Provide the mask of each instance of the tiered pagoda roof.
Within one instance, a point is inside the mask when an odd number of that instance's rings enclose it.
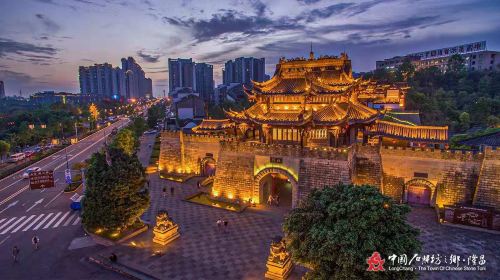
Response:
[[[381,120],[384,112],[368,107],[363,102],[393,102],[404,107],[404,94],[408,88],[406,84],[397,84],[387,85],[370,80],[354,79],[352,75],[351,62],[345,52],[339,56],[326,56],[315,58],[311,51],[309,59],[299,58],[286,60],[281,58],[271,79],[264,82],[253,82],[250,88],[244,87],[245,92],[251,101],[255,102],[251,107],[240,112],[230,110],[225,112],[228,119],[222,120],[205,120],[193,130],[197,133],[220,131],[238,124],[246,124],[254,126],[265,125],[298,128],[307,126],[311,128],[331,128],[335,126],[349,126],[358,124],[368,126],[370,134],[388,136],[405,139],[428,140],[432,142],[447,141],[447,127],[438,127],[414,126]]]

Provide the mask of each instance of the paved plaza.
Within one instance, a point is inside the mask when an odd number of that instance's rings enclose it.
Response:
[[[270,242],[276,235],[282,235],[281,227],[285,213],[284,209],[249,208],[240,214],[184,201],[185,198],[200,191],[196,186],[201,177],[195,177],[183,184],[160,179],[157,174],[149,175],[150,182],[151,206],[142,218],[154,227],[156,213],[160,210],[167,210],[172,219],[180,226],[180,238],[165,246],[152,243],[152,230],[123,244],[103,249],[91,255],[106,258],[112,253],[117,254],[119,266],[128,268],[132,271],[140,272],[144,278],[159,279],[264,279]],[[413,208],[408,220],[422,231],[420,237],[424,244],[422,254],[439,254],[443,256],[453,254],[465,256],[473,254],[479,255],[484,254],[487,261],[487,270],[483,272],[426,272],[421,274],[421,279],[500,279],[500,271],[497,267],[500,256],[500,235],[440,225],[436,220],[435,211],[430,208]],[[154,142],[154,137],[145,137],[138,155],[143,164],[147,164],[149,157],[148,145]],[[300,279],[305,272],[304,268],[297,266],[289,279]],[[225,230],[217,228],[216,221],[221,218],[228,221],[228,226]],[[174,187],[174,196],[170,194],[170,187]],[[163,193],[163,187],[167,189],[165,197]],[[155,255],[159,250],[161,255]]]
[[[269,251],[269,243],[274,236],[281,235],[282,214],[278,211],[273,212],[250,208],[239,214],[183,201],[184,198],[199,191],[196,186],[198,178],[194,178],[185,183],[179,183],[162,180],[155,175],[150,175],[152,203],[148,212],[142,217],[153,224],[157,210],[166,209],[174,221],[180,225],[181,238],[166,246],[153,245],[151,231],[133,240],[135,246],[130,242],[98,252],[103,258],[113,252],[117,254],[120,263],[159,279],[262,279],[266,269],[266,261]],[[420,228],[422,240],[424,244],[422,254],[459,255],[484,254],[487,261],[487,272],[426,272],[421,274],[421,279],[499,279],[500,271],[497,267],[500,256],[500,235],[492,234],[440,225],[436,222],[434,210],[428,208],[414,208],[409,217],[410,222]],[[215,223],[221,217],[229,221],[227,231],[219,230]],[[298,279],[304,273],[304,269],[298,267],[290,279]],[[175,187],[174,196],[169,195],[171,186]],[[163,198],[162,190],[166,186],[168,194]],[[157,250],[163,251],[161,256],[152,255]]]

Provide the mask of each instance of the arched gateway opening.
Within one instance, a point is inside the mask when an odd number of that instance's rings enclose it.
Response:
[[[216,175],[215,174],[216,168],[216,163],[214,158],[212,157],[205,157],[201,162],[200,168],[201,170],[200,174],[203,176],[207,176],[207,177]]]
[[[408,204],[421,205],[430,206],[432,205],[433,195],[435,187],[432,183],[424,179],[412,179],[405,184],[406,188],[406,201]]]
[[[268,204],[269,201],[272,201],[273,205],[285,208],[290,208],[296,206],[297,196],[297,183],[295,179],[291,174],[284,170],[276,168],[269,168],[258,173],[255,177],[256,187],[259,194],[259,200],[261,204]]]

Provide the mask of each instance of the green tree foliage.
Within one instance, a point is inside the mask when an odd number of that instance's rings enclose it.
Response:
[[[415,68],[410,59],[409,58],[405,58],[401,66],[397,69],[396,76],[396,80],[399,81],[406,81],[410,78],[412,78],[415,72]]]
[[[420,111],[423,124],[428,125],[449,125],[451,132],[462,132],[469,127],[494,127],[498,125],[497,121],[500,117],[500,72],[494,71],[471,71],[467,72],[463,70],[463,63],[458,59],[451,58],[449,70],[443,73],[437,67],[432,67],[416,71],[412,78],[408,78],[408,83],[411,88],[407,95],[407,109]],[[468,125],[463,126],[464,122],[460,120],[460,115],[465,112],[469,115]]]
[[[456,75],[460,75],[464,73],[466,69],[464,64],[465,62],[464,58],[460,55],[458,54],[454,54],[449,58],[447,67],[447,71]]]
[[[147,124],[149,128],[154,128],[157,124],[158,121],[163,119],[165,116],[165,105],[162,103],[160,103],[153,106],[152,106],[148,109],[148,113]]]
[[[406,215],[411,210],[408,206],[393,203],[390,198],[380,193],[376,188],[369,186],[340,185],[314,190],[297,208],[293,208],[285,220],[284,226],[288,247],[294,260],[307,265],[313,269],[306,275],[307,279],[412,279],[417,277],[414,272],[402,272],[386,271],[382,273],[367,272],[367,266],[366,259],[371,256],[374,251],[378,251],[388,264],[388,256],[394,254],[398,255],[403,254],[412,255],[419,252],[421,245],[417,238],[419,232],[406,222]]]
[[[11,147],[9,143],[5,141],[1,140],[0,141],[0,161],[3,162],[4,158],[10,150],[10,146]]]
[[[82,222],[87,229],[92,230],[100,228],[107,230],[123,230],[132,225],[144,212],[149,206],[149,195],[143,189],[146,180],[144,170],[136,155],[129,155],[120,149],[108,147],[110,162],[109,166],[104,153],[95,153],[91,158],[89,166],[86,173],[86,180],[87,186],[83,203],[84,210],[82,216]]]
[[[139,143],[138,139],[132,130],[126,128],[121,130],[120,130],[117,134],[113,139],[111,146],[118,148],[124,151],[126,154],[131,155],[135,153],[139,145]]]
[[[136,137],[140,137],[147,129],[147,125],[145,120],[141,117],[133,117],[131,121],[131,123],[128,128],[133,131],[136,136]]]

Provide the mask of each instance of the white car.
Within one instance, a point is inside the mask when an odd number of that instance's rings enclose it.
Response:
[[[30,167],[32,168],[28,168],[22,175],[23,179],[27,179],[29,178],[29,174],[33,172],[39,171],[42,169],[39,167]]]

